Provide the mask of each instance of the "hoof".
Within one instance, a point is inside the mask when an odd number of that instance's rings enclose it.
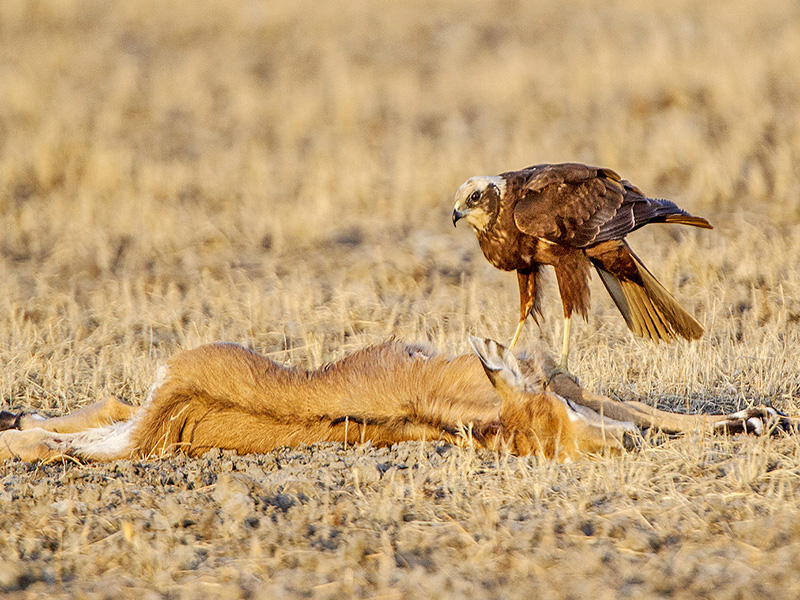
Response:
[[[12,429],[20,429],[20,421],[22,414],[21,412],[16,414],[8,411],[2,410],[0,413],[0,431]]]
[[[798,421],[790,418],[773,408],[765,406],[756,406],[728,415],[722,420],[715,424],[715,431],[722,433],[731,434],[746,433],[758,435],[773,434],[777,432],[790,432],[797,431]]]
[[[624,449],[629,452],[637,452],[642,449],[644,442],[644,436],[639,432],[623,431],[621,438],[621,443]]]

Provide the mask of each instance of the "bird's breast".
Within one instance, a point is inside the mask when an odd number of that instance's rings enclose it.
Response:
[[[521,248],[519,236],[508,235],[503,229],[485,232],[481,232],[478,236],[480,247],[486,259],[494,266],[499,269],[508,271],[526,267],[533,258],[532,252],[526,252]]]
[[[509,235],[505,230],[480,232],[478,236],[480,246],[486,259],[497,268],[506,271],[529,268],[538,264],[553,265],[560,261],[564,255],[574,253],[575,249],[565,247],[550,241],[532,236],[522,235]]]

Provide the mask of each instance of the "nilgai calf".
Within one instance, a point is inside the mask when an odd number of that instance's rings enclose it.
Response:
[[[365,348],[315,371],[282,366],[241,346],[220,342],[179,353],[160,369],[146,401],[138,408],[110,398],[63,417],[45,418],[35,414],[0,413],[0,459],[49,460],[64,456],[100,461],[165,454],[177,451],[196,456],[213,448],[230,449],[242,454],[267,452],[277,447],[328,441],[387,445],[406,440],[438,440],[565,460],[589,454],[621,451],[634,444],[642,431],[727,433],[746,432],[759,434],[794,427],[791,421],[770,407],[758,406],[727,415],[687,415],[664,412],[638,402],[621,402],[587,392],[557,370],[553,360],[542,354],[520,359],[492,340],[471,338],[475,352],[450,358],[395,340]]]

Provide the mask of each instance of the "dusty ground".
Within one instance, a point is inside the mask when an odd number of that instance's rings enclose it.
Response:
[[[112,393],[138,404],[159,364],[178,349],[220,339],[240,342],[281,361],[313,367],[392,334],[452,352],[467,351],[466,333],[510,339],[517,317],[516,281],[485,263],[470,230],[450,226],[451,195],[465,178],[546,162],[576,160],[613,167],[653,196],[667,197],[716,224],[713,232],[652,227],[629,238],[638,255],[708,330],[700,342],[658,346],[633,338],[597,281],[589,321],[573,327],[573,365],[589,389],[680,410],[726,411],[758,401],[800,414],[800,76],[800,6],[784,1],[597,3],[429,2],[134,2],[4,0],[0,9],[0,405],[61,414]],[[12,597],[283,597],[654,597],[790,597],[800,594],[800,474],[797,439],[674,440],[626,457],[560,465],[428,444],[407,444],[388,450],[323,446],[249,457],[220,456],[98,466],[5,464],[0,471],[0,590]],[[521,343],[559,347],[560,309],[551,280],[541,330],[529,326]]]
[[[7,589],[26,588],[26,594],[99,597],[140,597],[143,589],[174,597],[384,597],[597,598],[794,597],[800,589],[800,527],[797,523],[798,451],[795,441],[764,442],[760,440],[704,442],[694,440],[612,460],[586,461],[568,466],[431,444],[405,443],[388,450],[369,447],[345,449],[328,445],[279,451],[269,455],[240,457],[216,453],[202,458],[147,462],[121,461],[110,466],[8,465],[4,478],[2,529],[3,559],[0,583]]]

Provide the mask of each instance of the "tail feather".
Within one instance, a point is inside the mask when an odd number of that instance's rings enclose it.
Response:
[[[623,316],[629,328],[637,335],[654,340],[672,341],[680,336],[688,340],[700,339],[704,331],[703,326],[678,303],[643,264],[634,253],[629,252],[640,274],[642,285],[627,278],[621,278],[595,263],[595,265],[602,281]]]

